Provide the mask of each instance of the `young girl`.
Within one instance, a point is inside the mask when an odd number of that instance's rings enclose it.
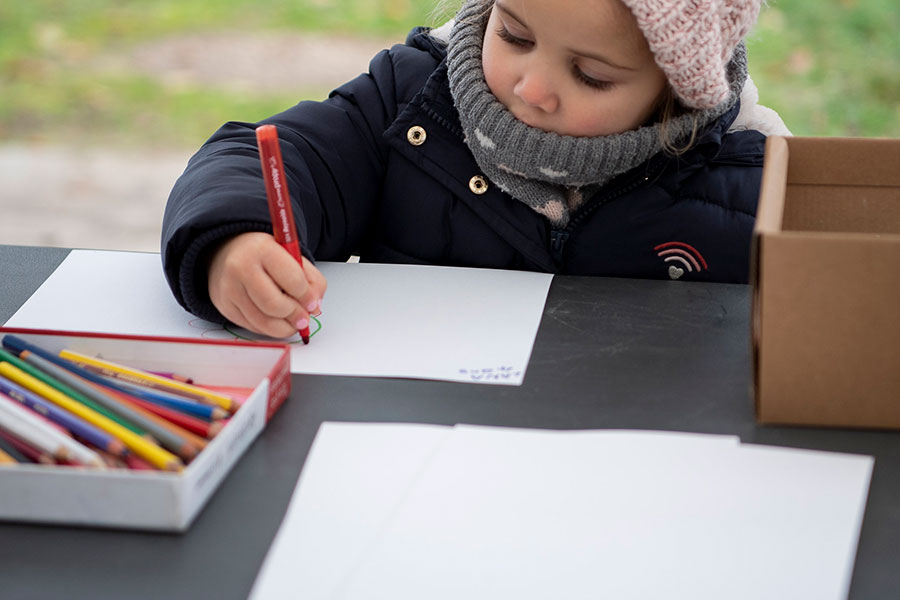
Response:
[[[254,132],[257,124],[231,122],[219,129],[193,157],[171,193],[163,222],[162,253],[166,276],[179,303],[203,319],[233,323],[276,338],[292,335],[319,312],[327,283],[311,260],[345,260],[353,253],[365,261],[533,270],[565,274],[746,282],[766,133],[787,133],[776,113],[755,104],[755,89],[748,78],[743,38],[757,18],[760,0],[466,0],[453,22],[437,30],[413,29],[405,43],[376,55],[366,73],[335,90],[325,102],[304,102],[264,121],[278,127],[294,212],[305,257],[302,269],[273,238]]]

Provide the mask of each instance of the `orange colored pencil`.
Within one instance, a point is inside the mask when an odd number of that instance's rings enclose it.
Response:
[[[18,461],[14,459],[11,455],[0,449],[0,465],[9,464],[18,464]]]

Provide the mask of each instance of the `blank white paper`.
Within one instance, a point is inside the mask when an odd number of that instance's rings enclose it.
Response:
[[[431,266],[337,263],[322,262],[318,265],[330,284],[322,305],[321,330],[315,332],[308,347],[292,338],[292,373],[420,378],[520,386],[530,357],[552,276],[541,273]],[[73,250],[57,269],[8,322],[7,326],[58,330],[218,339],[259,338],[244,331],[227,329],[194,317],[178,306],[165,283],[159,254],[84,250]]]
[[[456,429],[473,427],[490,432],[491,441],[499,448],[503,446],[507,435],[516,435],[517,429],[459,426],[453,428],[431,425],[408,424],[322,423],[285,516],[253,588],[252,600],[269,600],[283,598],[301,598],[312,600],[331,598],[338,588],[368,554],[391,516],[417,479],[429,466],[430,459]],[[648,442],[671,450],[682,446],[733,447],[739,442],[735,436],[702,435],[666,432],[603,431],[602,435],[610,437],[627,436],[632,443]],[[542,432],[549,436],[599,435],[594,431]]]
[[[351,568],[359,562],[375,541],[380,530],[433,453],[452,428],[447,426],[399,424],[323,423],[320,427],[281,525],[257,577],[250,598],[256,600],[299,598],[310,600],[330,597]]]
[[[650,598],[732,599],[795,598],[839,599],[847,596],[872,466],[872,457],[755,446],[689,444],[677,445],[619,435],[506,431],[500,436],[490,429],[459,428],[440,446],[360,566],[352,571],[333,597],[346,599],[437,600],[443,599]]]

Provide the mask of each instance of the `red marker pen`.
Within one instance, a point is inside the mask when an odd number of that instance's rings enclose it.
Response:
[[[293,217],[276,127],[272,125],[262,125],[256,129],[256,134],[271,220],[276,241],[289,252],[302,267],[300,246]],[[299,332],[304,344],[309,344],[309,326]]]

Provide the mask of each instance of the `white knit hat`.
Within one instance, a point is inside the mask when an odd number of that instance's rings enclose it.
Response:
[[[687,106],[699,109],[711,108],[729,99],[730,89],[726,74],[726,67],[735,49],[756,21],[762,0],[622,0],[634,15],[658,64],[665,74],[677,97]]]

